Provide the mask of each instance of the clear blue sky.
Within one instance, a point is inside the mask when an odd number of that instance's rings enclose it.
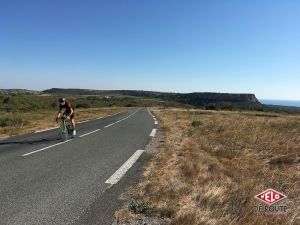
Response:
[[[62,87],[104,89],[131,89],[180,92],[208,91],[242,93],[255,93],[258,98],[277,99],[300,99],[300,1],[296,0],[189,0],[109,0],[105,1],[79,0],[18,0],[0,0],[0,88],[23,88],[41,90],[53,87]]]

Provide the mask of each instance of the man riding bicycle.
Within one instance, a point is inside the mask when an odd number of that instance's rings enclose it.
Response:
[[[56,122],[58,122],[61,115],[66,116],[71,121],[73,129],[73,135],[76,135],[75,127],[75,123],[74,119],[75,113],[74,115],[75,110],[71,103],[66,101],[66,99],[62,97],[60,98],[59,99],[59,111],[56,118]],[[62,109],[65,109],[64,113],[62,115]]]

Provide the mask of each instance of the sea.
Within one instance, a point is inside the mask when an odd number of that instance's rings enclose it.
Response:
[[[259,99],[259,101],[263,104],[272,105],[289,106],[300,107],[300,100],[275,100]]]

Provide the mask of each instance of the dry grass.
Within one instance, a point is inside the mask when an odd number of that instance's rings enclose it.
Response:
[[[7,126],[0,127],[0,138],[15,135],[32,132],[50,127],[54,127],[57,126],[55,119],[58,110],[37,110],[39,111],[25,112],[15,112],[11,113],[3,112],[0,115],[0,121],[8,121]],[[111,107],[109,108],[96,108],[80,109],[76,109],[76,114],[75,121],[77,122],[89,119],[93,119],[98,117],[102,117],[119,112],[127,110],[126,108],[118,107]]]
[[[125,209],[122,209],[116,212],[115,213],[114,215],[117,220],[122,219],[122,220],[126,219],[127,220],[131,220],[136,218],[136,215]]]
[[[150,202],[160,215],[169,217],[171,225],[230,224],[236,225],[245,224],[253,225],[274,224],[278,225],[289,224],[300,224],[299,214],[300,210],[300,180],[299,165],[300,135],[300,116],[269,113],[208,111],[194,110],[164,109],[166,110],[154,110],[154,113],[161,122],[164,133],[164,142],[160,147],[160,151],[151,160],[144,174],[145,178],[131,193],[135,198]],[[253,211],[254,206],[258,204],[254,196],[268,188],[272,188],[286,194],[289,198],[285,202],[288,207],[288,215],[267,216]]]

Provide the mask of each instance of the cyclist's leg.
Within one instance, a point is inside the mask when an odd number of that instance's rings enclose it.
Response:
[[[72,122],[73,135],[76,135],[75,126],[74,113],[70,116],[71,124]]]
[[[74,116],[74,112],[70,117],[71,122],[73,127],[74,130],[75,128],[75,123]]]

